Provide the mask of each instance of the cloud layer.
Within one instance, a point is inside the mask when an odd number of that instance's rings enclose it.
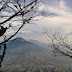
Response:
[[[38,24],[37,25],[41,27],[43,26],[43,27],[50,28],[51,26],[52,28],[59,28],[60,27],[60,28],[63,28],[66,32],[70,32],[72,28],[72,12],[71,12],[71,8],[68,6],[68,4],[67,4],[68,1],[67,0],[54,0],[54,1],[53,0],[47,0],[47,2],[46,2],[47,4],[43,4],[40,8],[41,8],[41,11],[43,9],[45,10],[46,14],[48,13],[48,15],[47,16],[49,16],[50,13],[53,13],[53,17],[52,18],[49,18],[49,17],[46,18],[45,19],[38,22]],[[54,1],[56,1],[54,2]],[[69,1],[70,1],[70,0]],[[47,3],[48,2],[48,3]]]

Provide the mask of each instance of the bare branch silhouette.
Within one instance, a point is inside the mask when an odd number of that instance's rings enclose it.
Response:
[[[63,34],[65,33],[59,30],[56,31],[52,30],[47,30],[43,32],[47,35],[48,38],[49,46],[50,47],[52,48],[54,53],[58,55],[59,54],[63,54],[61,55],[67,56],[71,58],[72,58],[72,51],[71,42],[68,37],[68,34]]]
[[[39,16],[35,13],[38,13],[38,7],[40,6],[40,2],[42,5],[43,1],[41,0],[30,0],[27,4],[26,0],[1,0],[0,5],[1,3],[0,14],[0,20],[1,18],[0,25],[0,39],[4,34],[4,40],[0,42],[0,48],[2,44],[3,46],[4,44],[4,49],[2,54],[0,58],[0,66],[1,68],[1,64],[4,58],[6,49],[6,43],[16,35],[26,23],[30,23],[30,19],[31,21],[34,17]],[[14,31],[14,34],[11,34],[8,38],[6,34],[8,30],[12,28],[13,30],[14,28],[15,24],[17,28],[17,26],[19,26],[17,30],[16,28]],[[20,23],[20,24],[17,23],[21,22]],[[16,21],[16,25],[15,23]]]

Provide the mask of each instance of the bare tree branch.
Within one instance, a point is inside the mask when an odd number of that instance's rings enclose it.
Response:
[[[37,14],[36,16],[36,11],[38,14],[37,8],[38,10],[39,5],[37,4],[41,4],[39,3],[44,1],[40,0],[30,0],[30,2],[28,3],[26,3],[26,0],[21,0],[25,3],[23,5],[22,2],[19,0],[2,0],[0,3],[2,6],[0,9],[0,20],[1,18],[0,25],[0,29],[1,27],[0,32],[1,30],[3,34],[0,36],[0,38],[4,35],[5,35],[4,41],[0,42],[0,45],[4,45],[4,49],[0,59],[0,66],[1,68],[1,64],[4,58],[6,49],[6,43],[11,39],[20,31],[22,27],[24,27],[25,24],[30,22],[34,17],[38,16]],[[16,30],[15,32],[14,30],[14,34],[12,34],[8,37],[4,34],[8,32],[6,31],[9,30],[11,28],[13,28],[14,24],[14,22],[18,22],[18,24],[20,20],[21,23],[16,26],[19,26]]]
[[[63,34],[65,33],[60,31],[56,30],[58,31],[50,30],[51,31],[47,30],[43,32],[47,35],[49,42],[48,40],[49,44],[49,48],[50,46],[54,51],[52,52],[59,54],[63,54],[61,55],[67,56],[71,58],[72,58],[72,53],[69,51],[72,51],[71,42],[69,45],[69,41],[70,42],[68,38],[68,34]],[[62,33],[62,34],[61,35],[61,33]]]

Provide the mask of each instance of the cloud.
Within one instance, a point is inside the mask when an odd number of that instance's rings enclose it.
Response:
[[[34,23],[36,23],[36,26],[35,25],[31,25],[31,24],[26,24],[23,29],[21,29],[23,31],[25,30],[25,31],[43,31],[43,29],[45,26],[46,28],[59,28],[60,27],[60,28],[63,28],[65,31],[68,31],[68,32],[71,31],[72,28],[72,13],[70,11],[71,8],[68,7],[66,4],[67,4],[67,1],[64,0],[46,0],[47,2],[50,2],[48,4],[44,4],[43,5],[39,7],[40,10],[42,12],[44,8],[44,13],[45,13],[45,16],[48,16],[41,20],[36,22],[36,21]],[[52,18],[48,17],[50,13],[53,13],[54,16]],[[18,25],[20,22],[18,21],[17,22],[14,22],[14,26]],[[39,16],[35,18],[38,19],[42,18],[42,16]],[[49,4],[50,3],[50,4]],[[46,13],[45,12],[46,12]],[[19,18],[18,18],[19,19]]]
[[[64,30],[69,32],[70,31],[72,30],[72,12],[69,10],[72,9],[67,6],[66,7],[66,2],[68,1],[63,0],[55,2],[59,4],[47,5],[49,4],[45,5],[47,4],[43,4],[41,7],[42,10],[42,8],[46,10],[45,11],[49,13],[53,13],[55,15],[53,16],[55,17],[51,18],[48,17],[43,20],[42,20],[37,23],[41,26],[40,27],[44,26],[42,27],[46,27],[50,28],[51,27],[56,28],[60,27],[64,29]],[[53,3],[53,2],[52,1],[52,3]]]
[[[62,0],[60,2],[60,3],[59,7],[64,10],[68,9],[67,8],[65,5],[65,2]]]
[[[53,6],[54,5],[50,5],[46,4],[48,5],[44,4],[41,6],[41,9],[45,9],[45,11],[52,13],[54,13],[62,16],[66,16],[67,14],[70,15],[72,13],[68,11],[70,10],[68,9],[71,9],[66,6],[66,2],[62,0],[60,2],[56,2],[60,5],[57,5],[57,4]]]
[[[41,20],[36,22],[37,21],[33,22],[36,23],[36,26],[32,24],[33,25],[29,24],[26,24],[22,30],[22,31],[26,30],[24,31],[43,31],[43,30],[44,27],[49,28],[63,28],[66,32],[69,31],[67,32],[71,31],[72,27],[72,13],[70,11],[71,7],[70,9],[66,4],[67,4],[67,1],[63,0],[53,0],[55,1],[51,0],[47,0],[48,4],[43,4],[43,5],[39,7],[40,12],[42,12],[44,8],[44,16],[46,16],[48,17],[45,17],[45,18]],[[53,17],[51,19],[49,16],[52,12],[53,13]],[[41,16],[39,16],[34,19],[39,19],[43,17]],[[16,25],[19,23],[15,22],[13,23]],[[50,3],[50,4],[49,5],[49,3]]]

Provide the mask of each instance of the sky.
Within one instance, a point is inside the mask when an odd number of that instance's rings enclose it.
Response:
[[[72,7],[71,9],[72,5],[72,0],[43,0],[45,1],[45,5],[44,3],[41,7],[38,8],[45,13],[45,15],[44,13],[45,18],[37,22],[36,21],[36,25],[26,25],[25,28],[26,30],[33,31],[42,31],[42,28],[50,28],[55,29],[53,28],[57,29],[55,28],[60,28],[66,31],[67,32],[71,32],[72,28]],[[50,14],[52,14],[51,16],[50,18]],[[44,12],[43,10],[44,8]]]
[[[39,19],[39,21],[34,21],[30,23],[34,23],[32,24],[27,24],[22,28],[20,32],[26,34],[28,34],[28,39],[29,37],[30,32],[32,34],[32,38],[31,36],[32,39],[34,33],[36,38],[36,34],[38,39],[38,34],[40,39],[40,34],[44,32],[44,29],[51,29],[55,30],[53,29],[57,30],[60,29],[68,33],[72,32],[72,0],[44,0],[44,4],[43,4],[39,7],[38,7],[41,14],[41,15],[36,17],[35,19]],[[12,6],[11,3],[10,6]],[[12,34],[12,29],[11,32]],[[26,36],[27,38],[27,35]]]
[[[31,38],[32,39],[38,40],[42,42],[43,42],[47,41],[47,37],[43,34],[40,34],[44,32],[44,29],[48,29],[57,30],[61,29],[62,30],[66,33],[68,33],[72,32],[72,7],[71,9],[72,5],[72,0],[44,0],[45,3],[40,6],[39,9],[40,11],[44,13],[42,16],[39,16],[34,19],[40,19],[42,20],[37,21],[33,21],[34,24],[27,24],[22,28],[20,32],[23,33],[24,33],[24,38],[29,39]],[[42,17],[43,19],[41,19]]]
[[[72,7],[71,9],[72,5],[72,0],[44,0],[44,4],[43,4],[39,7],[38,7],[40,12],[42,15],[41,17],[41,15],[36,17],[35,19],[37,19],[35,20],[39,19],[39,21],[34,21],[29,23],[33,23],[31,24],[27,24],[23,27],[21,31],[25,31],[25,32],[29,31],[33,31],[42,32],[44,28],[50,29],[49,28],[53,29],[57,29],[60,28],[66,31],[67,32],[71,32],[72,26]],[[11,4],[7,4],[15,9],[15,7],[13,7],[15,5]],[[3,14],[9,15],[10,13],[7,14],[6,12],[3,12]],[[25,0],[29,2],[31,0]],[[1,22],[3,20],[2,18]],[[18,23],[20,23],[19,20]],[[17,24],[16,22],[15,24]]]

